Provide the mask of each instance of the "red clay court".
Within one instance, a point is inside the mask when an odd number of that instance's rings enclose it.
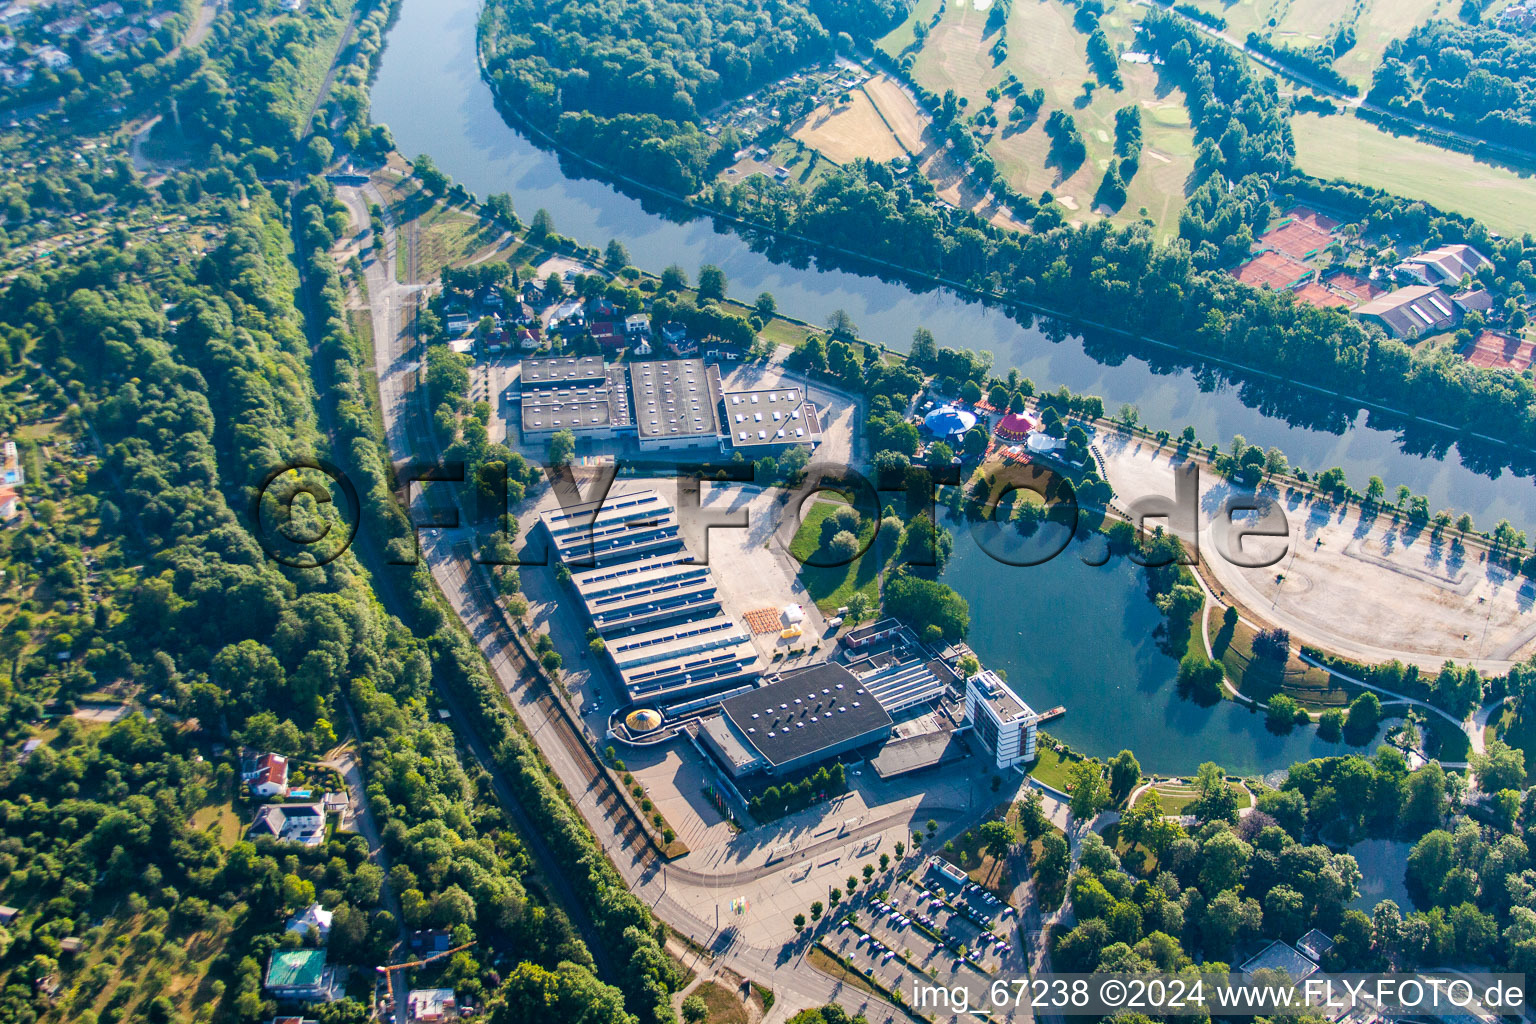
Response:
[[[1256,287],[1268,286],[1276,290],[1283,290],[1294,286],[1313,273],[1312,268],[1275,251],[1264,251],[1236,268],[1231,273],[1240,282]]]
[[[1259,241],[1270,248],[1299,260],[1311,258],[1327,246],[1332,241],[1332,232],[1339,226],[1338,222],[1307,208],[1296,207],[1287,214],[1288,221],[1281,226],[1260,236]]]
[[[1531,367],[1536,357],[1536,342],[1485,330],[1476,340],[1466,355],[1467,361],[1472,365],[1483,368],[1511,369],[1521,371]]]
[[[1315,281],[1311,281],[1295,291],[1297,300],[1321,308],[1346,307],[1353,304],[1350,300]]]
[[[1327,283],[1330,288],[1352,300],[1354,304],[1361,304],[1385,293],[1386,289],[1379,287],[1368,280],[1348,273],[1339,273],[1328,278]]]

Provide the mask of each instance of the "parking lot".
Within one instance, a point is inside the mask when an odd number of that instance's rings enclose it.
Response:
[[[936,857],[922,860],[908,878],[893,880],[883,894],[865,891],[838,909],[838,923],[823,942],[854,967],[882,985],[911,997],[915,986],[961,987],[969,993],[968,1005],[985,1010],[995,980],[1027,977],[1027,961],[1017,946],[1017,913],[1003,902],[972,883],[960,881],[945,873]],[[1012,1015],[1007,1009],[993,1008],[992,1018]]]

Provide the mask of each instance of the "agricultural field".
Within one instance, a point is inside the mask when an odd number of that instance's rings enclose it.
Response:
[[[1068,219],[1082,223],[1104,214],[1094,210],[1094,197],[1114,150],[1114,114],[1119,108],[1134,104],[1142,110],[1144,146],[1139,170],[1128,187],[1127,200],[1110,218],[1123,223],[1140,220],[1143,207],[1162,238],[1175,234],[1187,177],[1193,169],[1194,142],[1181,92],[1162,79],[1157,67],[1119,62],[1124,87],[1117,91],[1100,85],[1088,61],[1085,36],[1073,24],[1074,8],[1059,0],[1017,0],[1003,29],[1009,51],[1001,64],[991,55],[998,31],[987,32],[988,5],[962,2],[947,6],[914,58],[913,73],[926,87],[940,93],[952,88],[971,113],[988,106],[987,91],[1012,72],[1028,91],[1041,88],[1046,102],[1035,120],[1022,129],[1006,120],[1014,102],[1006,96],[995,105],[1000,124],[987,150],[1015,186],[1029,196],[1049,192],[1068,210]],[[1088,157],[1075,167],[1060,167],[1053,159],[1044,121],[1055,108],[1072,114],[1084,139]],[[1100,25],[1118,51],[1132,48],[1140,10],[1122,5],[1104,14]],[[933,18],[926,5],[919,5],[912,19],[881,43],[894,54],[912,40],[912,21]],[[928,173],[940,185],[940,175]]]
[[[1395,136],[1353,116],[1301,114],[1292,118],[1298,165],[1303,172],[1327,179],[1336,178],[1385,189],[1406,197],[1424,200],[1441,208],[1475,217],[1502,234],[1518,236],[1536,222],[1536,176],[1480,161],[1470,155],[1443,149],[1408,135]]]

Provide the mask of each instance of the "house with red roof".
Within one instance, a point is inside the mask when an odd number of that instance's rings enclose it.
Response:
[[[253,796],[264,798],[275,796],[286,796],[288,792],[288,763],[285,756],[274,753],[260,753],[246,760],[242,767],[242,781]]]

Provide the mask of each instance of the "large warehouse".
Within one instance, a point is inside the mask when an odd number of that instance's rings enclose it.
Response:
[[[562,564],[572,571],[571,583],[604,643],[630,699],[660,702],[702,693],[717,692],[756,676],[759,659],[749,631],[724,613],[712,569],[693,563],[680,538],[675,509],[653,490],[645,490],[544,512],[540,519]]]
[[[605,366],[599,357],[522,359],[520,374],[521,425],[524,438],[544,437],[568,429],[577,436],[606,437],[634,431],[628,373],[624,365]]]
[[[522,359],[517,396],[521,404],[521,428],[525,442],[545,438],[561,430],[594,439],[636,436],[641,451],[687,449],[740,450],[754,459],[793,446],[813,447],[821,441],[822,425],[816,408],[799,386],[786,384],[741,391],[723,392],[719,366],[700,359],[641,360],[607,365],[597,356]]]
[[[816,409],[798,386],[780,386],[744,391],[728,391],[723,394],[724,430],[730,447],[754,458],[791,445],[816,446],[821,440],[820,419]]]
[[[775,776],[802,773],[807,767],[891,736],[892,717],[847,669],[834,663],[820,663],[780,677],[764,686],[725,700],[720,706],[720,714],[704,719],[698,735],[734,778],[760,771]]]

